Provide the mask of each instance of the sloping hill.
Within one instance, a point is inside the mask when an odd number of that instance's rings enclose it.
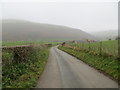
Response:
[[[55,25],[47,24],[35,23],[27,21],[17,20],[3,20],[2,23],[2,35],[3,41],[9,41],[13,40],[11,41],[24,40],[48,40],[46,39],[53,40],[51,39],[58,40],[72,40],[76,39],[74,40],[87,39],[93,39],[95,38],[91,35],[81,30],[73,28],[71,28],[64,26]]]

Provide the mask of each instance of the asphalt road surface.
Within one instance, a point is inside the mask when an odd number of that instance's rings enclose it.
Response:
[[[114,81],[110,79],[106,76],[99,72],[93,68],[92,68],[86,64],[72,56],[58,49],[56,48],[58,47],[52,47],[50,51],[50,55],[46,66],[44,71],[42,75],[38,81],[37,86],[35,87],[40,88],[118,88],[118,84]]]

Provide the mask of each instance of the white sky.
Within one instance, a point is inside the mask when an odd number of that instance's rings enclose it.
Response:
[[[64,3],[63,0],[51,0],[51,2],[47,0],[3,0],[1,1],[2,7],[2,18],[5,19],[19,19],[32,21],[36,22],[53,24],[62,25],[77,28],[81,29],[84,31],[89,32],[109,30],[113,30],[118,28],[118,5],[117,1],[120,1],[118,0],[79,0],[64,0]]]

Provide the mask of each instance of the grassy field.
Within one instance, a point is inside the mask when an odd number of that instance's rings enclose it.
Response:
[[[27,57],[27,61],[20,62],[18,63],[14,62],[10,62],[14,60],[14,53],[12,52],[3,51],[2,54],[2,58],[3,62],[2,67],[2,87],[5,88],[31,88],[36,86],[36,83],[38,79],[40,76],[40,75],[43,71],[47,61],[49,55],[49,51],[50,47],[47,47],[43,45],[44,46],[42,47],[37,46],[39,47],[34,47],[34,48],[30,50],[33,50],[29,52],[31,52],[29,56]],[[10,46],[19,45],[26,45],[26,42],[20,42],[22,41],[18,42],[20,41],[16,42],[4,42],[4,45]],[[39,42],[41,43],[43,44],[43,42]],[[38,42],[34,42],[37,43],[38,45]],[[32,44],[34,44],[33,42]],[[28,42],[27,43],[28,45]]]
[[[2,46],[13,46],[20,45],[24,45],[37,44],[49,44],[47,43],[52,44],[58,44],[62,42],[57,41],[59,42],[51,41],[3,41],[2,44]]]
[[[71,46],[80,48],[81,50],[85,50],[90,52],[94,54],[100,54],[101,53],[102,55],[106,55],[116,57],[118,56],[118,40],[109,40],[109,41],[95,42],[87,43],[89,42],[82,43],[82,42],[78,44],[72,44],[74,43],[68,44]],[[101,48],[101,51],[100,50]]]

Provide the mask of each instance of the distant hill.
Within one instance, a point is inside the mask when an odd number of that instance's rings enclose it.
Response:
[[[2,23],[2,37],[3,41],[11,41],[26,40],[24,41],[31,40],[49,40],[47,39],[52,40],[74,40],[89,39],[96,39],[93,36],[81,30],[77,29],[64,26],[55,25],[47,24],[35,23],[27,21],[17,20],[3,20]]]
[[[111,39],[115,39],[118,35],[118,30],[105,30],[107,31],[102,31],[91,33],[93,35],[97,37],[102,40],[107,40],[111,38]]]

